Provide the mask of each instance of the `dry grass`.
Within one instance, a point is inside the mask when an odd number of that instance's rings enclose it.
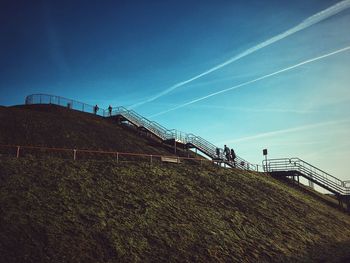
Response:
[[[89,161],[73,162],[56,159],[41,160],[29,158],[17,159],[1,159],[0,164],[0,199],[1,209],[0,252],[5,262],[131,262],[178,261],[199,262],[318,262],[324,260],[328,262],[338,262],[350,255],[350,220],[348,216],[320,202],[265,175],[219,168],[214,166],[165,165],[133,164],[122,165],[111,162],[99,162]]]

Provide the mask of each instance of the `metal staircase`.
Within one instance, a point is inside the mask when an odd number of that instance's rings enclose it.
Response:
[[[202,138],[198,136],[192,134],[188,134],[186,138],[186,143],[190,146],[192,146],[198,149],[207,155],[214,160],[218,160],[218,161],[228,165],[229,166],[247,170],[252,170],[257,171],[258,169],[257,165],[252,164],[241,158],[237,156],[235,160],[227,160],[225,156],[224,157],[223,149],[219,148]],[[219,155],[217,154],[217,150],[218,148]]]
[[[132,110],[129,110],[124,107],[117,107],[113,108],[111,116],[110,114],[105,112],[106,117],[121,116],[131,123],[137,127],[141,127],[147,130],[158,137],[164,141],[174,140],[178,143],[185,145],[190,148],[195,148],[205,154],[209,157],[218,161],[226,164],[229,166],[247,170],[252,170],[256,171],[258,169],[256,165],[250,163],[240,157],[236,157],[235,161],[229,160],[225,160],[223,153],[223,149],[217,147],[211,143],[199,136],[192,134],[188,134],[173,129],[169,130],[164,127],[156,122],[151,121]],[[217,154],[217,149],[219,149],[219,157]]]
[[[212,159],[220,163],[222,163],[232,167],[235,167],[240,169],[258,171],[258,166],[250,163],[247,161],[237,156],[235,161],[225,159],[222,148],[217,147],[201,137],[193,134],[189,134],[173,129],[167,129],[158,123],[153,121],[151,121],[132,110],[129,110],[124,107],[113,107],[111,114],[108,110],[104,109],[97,111],[96,114],[105,117],[121,117],[133,125],[146,130],[160,139],[165,142],[174,141],[176,143],[181,144],[188,148],[193,148],[197,149]],[[90,113],[94,113],[94,106],[62,97],[45,94],[34,94],[26,97],[25,102],[26,105],[35,104],[52,104],[67,107],[76,110]],[[217,148],[219,153],[217,155]]]
[[[268,159],[263,161],[263,165],[264,171],[269,173],[274,176],[279,177],[290,177],[294,178],[300,176],[305,178],[311,182],[327,190],[335,195],[338,199],[340,203],[344,201],[347,205],[349,212],[350,210],[350,187],[347,181],[343,181],[316,167],[298,158],[282,158],[278,159]]]
[[[329,191],[335,194],[344,195],[350,195],[350,187],[347,187],[345,182],[312,165],[298,158],[282,158],[280,159],[272,159],[264,160],[263,163],[264,171],[268,172],[272,174],[284,176],[301,176],[311,181]]]
[[[155,122],[153,122],[145,118],[134,111],[133,110],[129,110],[124,107],[115,107],[117,108],[113,108],[112,113],[110,116],[105,110],[104,115],[104,117],[122,116],[123,117],[132,124],[137,127],[141,127],[149,131],[162,140],[167,140],[173,137],[173,133],[164,127],[159,124]]]

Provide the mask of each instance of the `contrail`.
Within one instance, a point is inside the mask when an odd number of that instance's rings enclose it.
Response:
[[[208,109],[228,110],[236,111],[253,112],[263,112],[292,113],[303,114],[316,113],[321,111],[311,110],[295,109],[289,108],[291,109],[285,108],[259,108],[239,107],[231,107],[216,105],[197,105],[197,108]]]
[[[146,103],[151,102],[163,96],[180,87],[220,69],[244,57],[261,49],[285,38],[291,35],[309,27],[337,14],[338,13],[349,8],[350,6],[350,0],[344,0],[330,7],[307,18],[297,25],[273,37],[250,48],[222,63],[213,67],[208,70],[201,73],[191,78],[176,84],[159,93],[156,95],[141,102],[131,105],[130,108],[134,108],[142,105]]]
[[[243,87],[248,85],[259,81],[282,73],[299,67],[328,57],[339,53],[344,52],[350,49],[350,45],[346,47],[320,56],[310,59],[306,60],[297,64],[274,72],[260,77],[240,84],[236,85],[232,87],[215,92],[210,94],[190,101],[167,110],[158,113],[151,116],[149,117],[153,117],[161,115],[166,113],[186,106],[195,103],[226,92]]]
[[[335,121],[332,121],[316,123],[307,125],[290,128],[279,130],[272,131],[258,134],[246,137],[239,138],[234,140],[226,141],[225,142],[226,143],[236,143],[240,142],[247,141],[264,138],[267,137],[271,137],[282,134],[298,132],[313,129],[322,127],[327,126],[333,126],[339,124],[348,124],[350,121],[348,120],[339,120]],[[219,143],[219,144],[223,144],[224,142]]]

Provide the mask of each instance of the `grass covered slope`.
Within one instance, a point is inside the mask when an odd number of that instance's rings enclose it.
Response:
[[[157,154],[170,154],[168,150],[155,141],[139,136],[136,132],[117,125],[111,120],[90,114],[84,113],[53,105],[31,105],[29,106],[5,107],[0,108],[0,144],[28,145],[52,147],[74,148],[83,149],[106,150],[125,152]]]
[[[350,217],[265,175],[209,166],[204,167],[184,165],[117,164],[112,162],[83,161],[73,162],[54,159],[41,160],[25,158],[19,159],[4,159],[0,160],[0,254],[4,262],[151,262],[187,261],[208,262],[318,262],[322,260],[337,262],[350,255]]]

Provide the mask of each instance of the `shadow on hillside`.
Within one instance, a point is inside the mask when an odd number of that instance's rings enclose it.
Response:
[[[129,153],[138,153],[167,156],[196,157],[201,158],[192,151],[178,147],[175,154],[174,145],[165,145],[160,139],[144,130],[118,123],[116,119],[105,118],[86,112],[82,112],[64,107],[55,105],[23,105],[21,106],[5,107],[1,108],[0,143],[4,145],[39,146],[52,148],[83,149],[120,152]],[[58,155],[68,155],[68,158],[72,158],[72,153]],[[20,154],[25,153],[22,148]]]
[[[302,184],[291,180],[291,179],[284,177],[273,177],[277,180],[287,185],[300,192],[308,195],[323,203],[336,209],[341,210],[339,206],[338,200],[335,197],[327,196],[314,190],[311,188]],[[346,211],[345,207],[343,211]]]
[[[339,242],[331,244],[323,244],[325,245],[316,244],[310,250],[305,252],[307,254],[304,256],[298,257],[298,259],[291,257],[285,260],[288,262],[315,262],[320,263],[318,262],[337,263],[346,263],[350,262],[350,239],[345,242]]]

